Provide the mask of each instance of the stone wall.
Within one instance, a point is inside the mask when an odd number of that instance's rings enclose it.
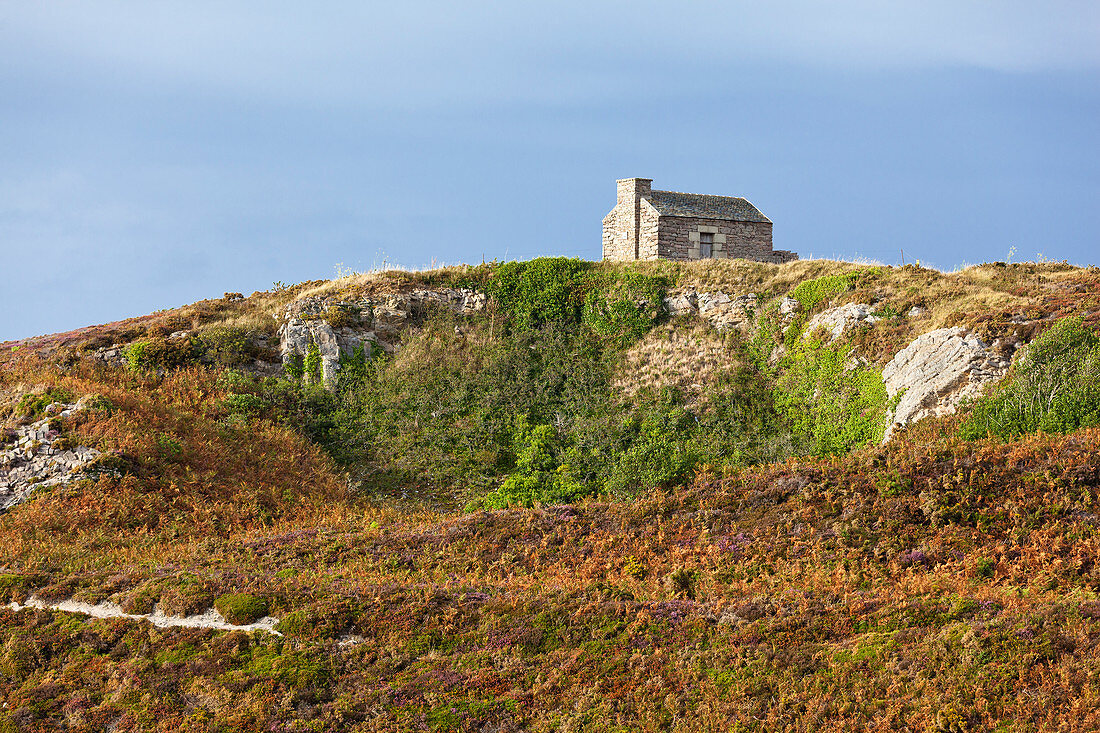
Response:
[[[643,200],[639,208],[639,259],[646,260],[655,260],[660,258],[659,243],[659,235],[661,218],[655,208],[647,201]]]
[[[633,226],[633,220],[627,217],[621,206],[617,205],[603,220],[603,260],[633,260],[635,254],[633,242],[630,236]]]
[[[791,253],[777,252],[772,249],[772,224],[768,222],[741,222],[682,217],[661,217],[659,226],[660,258],[675,260],[695,260],[700,258],[700,232],[713,234],[713,259],[734,259],[739,258],[778,263],[798,258]]]

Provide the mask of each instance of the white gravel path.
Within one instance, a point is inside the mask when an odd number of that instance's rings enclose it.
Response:
[[[135,620],[146,620],[159,627],[176,627],[207,628],[223,630],[254,631],[259,630],[278,636],[283,636],[273,628],[280,620],[267,615],[253,623],[237,625],[230,623],[212,607],[203,613],[184,617],[167,615],[157,609],[151,614],[130,614],[125,612],[116,604],[108,602],[92,604],[71,600],[65,600],[55,603],[49,603],[32,596],[24,605],[13,601],[7,605],[14,610],[33,609],[45,609],[82,614],[98,618],[123,618]]]

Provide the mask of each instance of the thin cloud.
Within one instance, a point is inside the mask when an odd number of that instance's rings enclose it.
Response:
[[[107,83],[164,83],[276,98],[394,104],[431,100],[565,98],[607,93],[609,78],[666,84],[662,68],[730,68],[758,62],[853,68],[973,66],[1010,72],[1100,68],[1100,3],[1072,1],[1050,2],[939,0],[815,2],[782,0],[767,3],[653,2],[556,3],[552,4],[409,2],[387,5],[353,3],[306,6],[299,3],[131,3],[105,1],[74,4],[25,3],[9,7],[0,25],[0,58],[7,57],[9,69],[54,76],[83,72]]]

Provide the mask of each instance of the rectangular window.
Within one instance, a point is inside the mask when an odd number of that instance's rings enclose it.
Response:
[[[713,233],[700,232],[700,245],[699,249],[700,253],[700,258],[711,258],[713,251],[713,243],[714,237]]]

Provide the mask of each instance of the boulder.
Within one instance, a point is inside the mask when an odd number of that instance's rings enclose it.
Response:
[[[757,306],[757,296],[753,293],[732,297],[720,291],[716,293],[702,293],[698,295],[699,313],[720,331],[749,326]]]
[[[779,313],[781,316],[793,318],[801,309],[801,303],[796,299],[788,296],[784,296],[779,303]]]
[[[811,334],[820,328],[824,328],[831,336],[831,340],[837,339],[847,330],[855,326],[865,323],[871,325],[882,319],[875,315],[872,306],[865,304],[848,304],[826,310],[811,317],[806,325],[805,334]]]
[[[688,290],[681,293],[673,294],[665,297],[663,302],[666,311],[672,316],[677,316],[697,313],[699,308],[697,298],[697,293],[692,290]]]
[[[901,351],[884,367],[882,375],[889,397],[901,396],[886,432],[887,441],[896,429],[926,417],[953,413],[964,399],[978,396],[989,384],[1003,378],[1011,363],[1011,347],[1003,350],[994,350],[976,335],[961,327],[940,328],[920,336]]]

